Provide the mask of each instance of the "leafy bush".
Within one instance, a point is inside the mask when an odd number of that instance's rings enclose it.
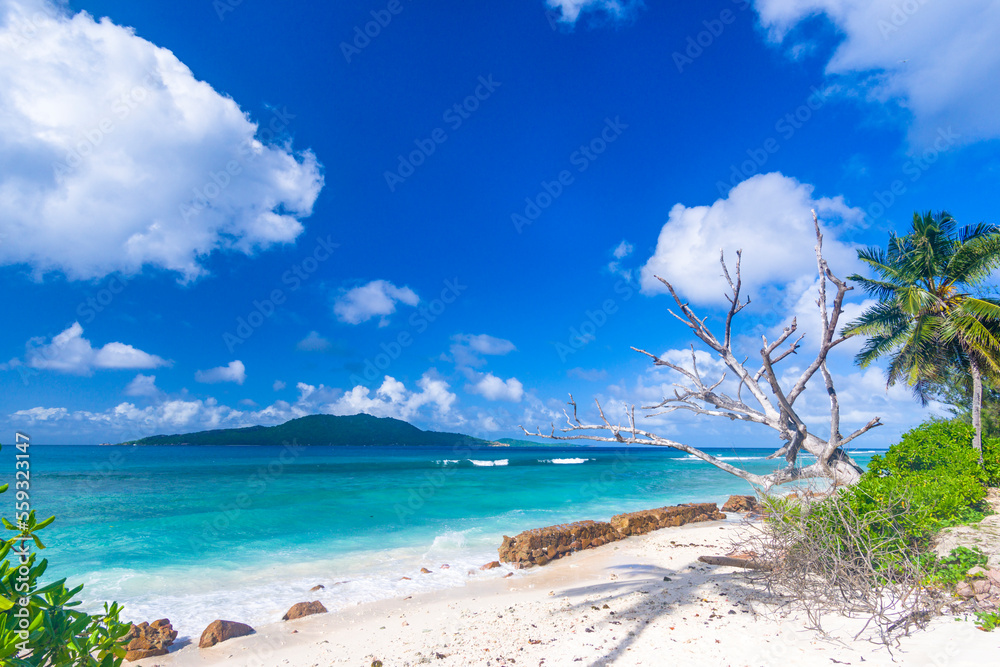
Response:
[[[978,622],[976,626],[983,630],[989,632],[1000,626],[1000,613],[996,612],[977,612],[975,615]]]
[[[936,584],[950,586],[954,586],[966,579],[967,572],[974,567],[979,566],[984,567],[987,563],[987,556],[977,550],[961,547],[957,547],[946,557],[938,559],[931,553],[928,559],[930,573],[927,580],[927,584]]]
[[[82,589],[82,584],[71,590],[66,588],[64,579],[43,585],[40,580],[48,565],[47,559],[38,560],[36,552],[26,553],[25,545],[32,542],[37,549],[45,549],[37,533],[53,522],[54,517],[39,522],[32,510],[17,527],[3,518],[4,527],[16,535],[0,542],[0,664],[15,667],[66,665],[97,667],[119,667],[126,651],[119,640],[129,632],[130,624],[119,621],[121,609],[116,603],[106,604],[102,614],[91,615],[73,609],[81,603],[74,599]],[[0,494],[7,492],[7,484],[0,486]]]
[[[986,484],[992,487],[1000,487],[1000,438],[985,438],[983,444],[984,472]]]
[[[926,522],[923,531],[982,519],[988,474],[978,465],[978,455],[971,445],[974,433],[973,427],[955,420],[947,421],[941,420],[926,423],[905,433],[899,443],[892,446],[884,456],[874,455],[862,480],[869,492],[877,494],[879,486],[904,488],[912,506]]]

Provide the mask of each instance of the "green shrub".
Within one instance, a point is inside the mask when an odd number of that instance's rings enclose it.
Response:
[[[991,487],[1000,487],[1000,438],[985,438],[983,444],[984,470],[986,484]]]
[[[971,445],[974,433],[972,427],[955,420],[948,421],[940,420],[926,423],[905,433],[899,443],[892,446],[884,456],[874,455],[862,480],[874,494],[880,486],[895,487],[905,490],[911,504],[926,520],[926,529],[930,530],[980,519],[985,506],[987,474],[978,463],[978,455]]]
[[[46,548],[36,534],[52,522],[53,518],[37,521],[35,513],[31,511],[17,527],[3,518],[4,528],[15,533],[13,537],[0,541],[0,664],[13,667],[55,666],[120,667],[126,650],[119,640],[129,632],[130,624],[119,621],[120,608],[116,603],[106,604],[102,614],[92,615],[73,609],[81,603],[74,599],[82,589],[82,584],[71,590],[66,588],[64,579],[43,585],[41,578],[48,566],[47,559],[38,559],[35,552],[21,557],[22,545],[32,544],[38,549]],[[0,485],[0,494],[6,492],[8,485]]]

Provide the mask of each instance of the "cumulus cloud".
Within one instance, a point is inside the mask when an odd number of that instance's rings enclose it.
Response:
[[[328,350],[331,346],[330,341],[323,337],[316,331],[310,331],[306,337],[297,343],[296,348],[301,351],[314,352],[319,352]]]
[[[134,274],[147,265],[177,272],[185,282],[206,273],[201,261],[217,249],[246,253],[295,240],[303,228],[300,219],[310,214],[323,183],[321,167],[311,151],[296,153],[276,136],[293,116],[278,108],[261,128],[231,99],[200,80],[171,52],[137,36],[133,30],[81,12],[74,15],[49,0],[0,0],[0,122],[0,250],[0,264],[25,264],[38,276],[58,270],[72,279],[92,279],[117,271]]]
[[[403,383],[390,376],[385,376],[383,383],[373,394],[369,388],[359,385],[346,392],[334,402],[326,406],[325,411],[335,414],[355,414],[360,412],[380,417],[392,417],[408,421],[417,415],[426,406],[433,409],[434,417],[439,420],[447,420],[457,399],[456,395],[450,391],[448,383],[426,372],[417,382],[419,391],[407,389]]]
[[[399,287],[385,280],[374,280],[366,284],[343,292],[335,300],[333,309],[338,320],[351,324],[358,324],[380,316],[379,326],[387,326],[388,316],[396,312],[397,302],[414,307],[419,303],[419,298],[413,290],[408,287]]]
[[[466,390],[472,393],[480,395],[491,401],[499,400],[513,402],[519,402],[524,394],[523,384],[514,377],[504,380],[488,372],[476,382],[467,386]]]
[[[195,381],[202,383],[214,383],[233,382],[242,385],[246,378],[245,367],[243,363],[239,360],[231,361],[228,365],[205,370],[198,370],[195,374]]]
[[[135,378],[126,386],[124,393],[129,396],[146,397],[154,397],[162,394],[161,390],[155,385],[155,375],[149,375],[137,374]]]
[[[89,375],[96,369],[120,370],[125,369],[150,369],[171,364],[157,355],[150,354],[120,342],[112,342],[95,349],[89,340],[83,337],[83,327],[75,321],[70,327],[53,337],[48,343],[44,337],[31,338],[27,343],[24,361],[15,358],[3,366],[11,369],[23,364],[30,368],[79,375]]]
[[[566,24],[574,24],[583,13],[590,13],[601,15],[614,21],[623,21],[631,19],[637,10],[644,6],[643,0],[546,0],[546,6],[552,10],[558,10],[560,16],[559,21]]]
[[[1000,137],[1000,117],[994,111],[1000,103],[1000,88],[996,84],[996,73],[1000,67],[1000,52],[994,43],[1000,31],[1000,6],[992,0],[967,0],[958,12],[953,4],[923,0],[872,0],[864,3],[853,0],[754,0],[761,22],[774,42],[788,45],[794,55],[811,51],[817,36],[809,30],[818,27],[815,17],[820,16],[837,30],[841,38],[825,69],[835,85],[879,105],[894,101],[914,117],[913,138],[924,144],[934,138],[939,130],[951,126],[967,141]]]
[[[459,367],[479,367],[487,363],[483,356],[501,356],[516,350],[515,346],[511,341],[486,334],[473,335],[469,334],[455,334],[452,338],[453,343],[450,347],[451,360]]]
[[[753,296],[764,286],[775,285],[782,286],[816,274],[815,237],[811,209],[816,209],[824,230],[824,255],[835,273],[843,277],[858,267],[855,247],[839,240],[837,235],[863,222],[864,211],[846,205],[842,197],[814,199],[812,186],[775,172],[751,177],[731,190],[726,199],[720,199],[709,206],[688,206],[678,203],[672,208],[659,236],[655,253],[641,269],[641,286],[645,293],[664,293],[666,289],[655,276],[659,275],[671,283],[683,298],[696,303],[715,305],[727,304],[724,295],[728,289],[719,264],[720,249],[724,251],[731,271],[735,268],[736,251],[742,249],[743,294]]]

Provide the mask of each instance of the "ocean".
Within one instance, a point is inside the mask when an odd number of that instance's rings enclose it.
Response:
[[[106,599],[125,604],[125,617],[136,622],[168,617],[181,635],[196,638],[208,623],[219,618],[257,625],[277,621],[294,602],[318,599],[330,610],[373,600],[465,584],[472,569],[476,578],[503,576],[507,570],[479,571],[480,565],[496,559],[502,536],[541,526],[586,519],[607,520],[614,514],[688,502],[723,502],[732,493],[752,493],[748,484],[684,453],[664,448],[545,447],[531,448],[337,447],[31,446],[31,504],[41,518],[56,514],[56,521],[41,533],[50,566],[45,579],[66,577],[71,585],[85,582],[83,609],[97,610]],[[712,454],[763,473],[780,465],[764,458],[771,450],[710,450]],[[13,481],[15,449],[6,444],[0,452],[0,483]],[[12,518],[15,494],[7,492],[0,515]],[[860,464],[867,465],[873,450],[854,452]],[[317,583],[325,589],[308,592]]]

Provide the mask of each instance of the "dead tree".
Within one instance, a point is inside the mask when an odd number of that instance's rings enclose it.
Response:
[[[762,336],[759,368],[746,368],[747,357],[740,361],[733,350],[733,320],[750,302],[749,296],[741,302],[741,252],[737,252],[734,280],[727,267],[724,255],[720,257],[724,276],[731,291],[722,337],[718,338],[706,324],[707,317],[699,318],[668,281],[656,276],[668,289],[681,313],[669,312],[691,329],[695,336],[711,349],[729,370],[717,381],[707,384],[699,370],[693,344],[691,369],[685,368],[638,348],[632,349],[651,358],[656,366],[665,366],[682,375],[688,384],[675,384],[674,395],[643,409],[651,411],[646,417],[682,410],[698,414],[765,425],[775,430],[784,444],[767,458],[785,458],[786,466],[767,475],[754,474],[723,461],[695,447],[665,438],[637,426],[634,405],[627,412],[628,425],[610,423],[597,401],[601,423],[589,424],[579,420],[575,400],[570,396],[573,415],[566,414],[568,427],[544,435],[538,428],[534,434],[521,427],[525,434],[557,440],[586,440],[671,447],[688,453],[767,491],[774,486],[804,479],[826,479],[837,485],[850,485],[858,480],[862,470],[844,449],[845,445],[881,423],[878,416],[846,437],[840,433],[840,407],[832,376],[827,366],[827,357],[832,349],[846,340],[846,336],[836,334],[845,294],[852,288],[833,274],[822,254],[822,235],[817,217],[813,211],[816,239],[815,251],[819,278],[819,296],[816,303],[821,313],[822,332],[817,354],[791,387],[783,387],[775,370],[776,366],[798,350],[804,334],[793,339],[798,327],[795,318],[773,342]],[[829,434],[824,437],[810,431],[795,409],[795,404],[817,372],[821,374],[830,402]],[[718,390],[730,372],[738,382],[734,397]],[[816,457],[816,463],[798,466],[798,456],[803,450]],[[832,304],[827,303],[827,282],[837,288]],[[742,397],[744,389],[752,399],[749,405]],[[590,432],[608,432],[609,436]]]

